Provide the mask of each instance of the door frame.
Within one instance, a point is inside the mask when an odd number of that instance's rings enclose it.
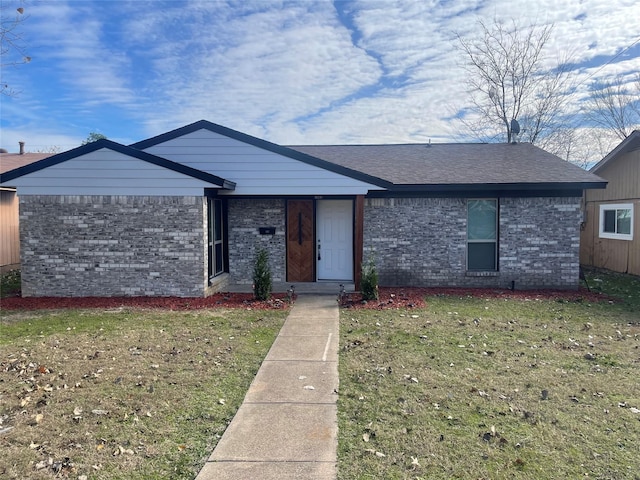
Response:
[[[341,281],[350,282],[354,281],[355,276],[354,265],[354,202],[352,198],[324,198],[316,200],[315,204],[316,240],[315,246],[316,248],[316,281]],[[346,244],[350,250],[350,258],[347,262],[349,266],[350,273],[349,278],[320,278],[321,263],[321,247],[318,234],[321,230],[321,223],[323,219],[320,214],[321,211],[320,204],[327,206],[334,202],[348,202],[344,209],[339,210],[340,215],[346,214],[348,208],[348,214],[350,218],[349,225],[349,230],[350,238],[344,242],[340,242],[340,246]]]
[[[325,197],[321,196],[309,197],[290,197],[285,200],[285,236],[289,235],[288,214],[288,200],[313,200],[313,245],[317,246],[316,227],[317,221],[316,214],[317,200],[352,200],[353,204],[353,227],[352,231],[353,243],[352,255],[353,269],[353,280],[355,284],[355,289],[359,291],[361,280],[361,273],[363,258],[364,220],[364,207],[365,199],[364,195],[347,195],[343,196],[337,196]],[[317,283],[317,251],[314,246],[313,252],[314,258],[313,265],[313,281]],[[288,247],[285,241],[285,262],[289,262],[289,256]],[[285,265],[285,269],[287,282],[291,282],[287,265]]]

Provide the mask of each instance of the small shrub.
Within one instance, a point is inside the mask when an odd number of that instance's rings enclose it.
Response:
[[[375,264],[372,258],[363,266],[362,270],[361,287],[363,300],[378,300],[378,276]]]
[[[272,289],[272,278],[270,268],[268,262],[268,254],[266,250],[262,249],[257,254],[253,275],[253,279],[254,295],[257,300],[266,300],[270,298]]]
[[[20,270],[13,270],[5,273],[0,276],[0,297],[4,297],[16,294],[20,292],[21,288],[21,274]]]

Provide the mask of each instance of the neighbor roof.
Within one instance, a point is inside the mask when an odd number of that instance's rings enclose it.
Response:
[[[22,154],[16,153],[0,153],[0,174],[25,166],[49,157],[53,155],[53,153],[26,153]]]
[[[410,189],[439,186],[444,188],[470,186],[518,186],[524,188],[530,186],[551,188],[571,185],[582,188],[604,188],[606,181],[546,151],[527,143],[514,144],[419,144],[395,145],[292,146],[288,148],[388,181],[401,189]]]

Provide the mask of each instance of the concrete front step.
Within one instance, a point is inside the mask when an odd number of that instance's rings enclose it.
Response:
[[[283,293],[288,291],[293,286],[296,294],[332,294],[337,296],[342,290],[348,293],[355,291],[355,284],[348,282],[327,282],[321,281],[319,282],[274,282],[272,286],[272,292],[277,293]],[[229,284],[226,290],[231,293],[249,293],[253,291],[252,285],[242,284]]]

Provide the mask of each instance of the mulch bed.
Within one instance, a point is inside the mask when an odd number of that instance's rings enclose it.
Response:
[[[192,310],[212,308],[239,308],[257,310],[286,309],[291,305],[285,294],[275,294],[268,301],[256,301],[251,293],[220,293],[204,298],[160,297],[33,297],[23,298],[18,296],[0,299],[0,310],[30,310],[84,308],[100,308],[105,309],[125,307],[177,310]],[[380,287],[378,300],[364,302],[360,293],[347,293],[341,299],[340,304],[342,308],[365,309],[401,309],[420,308],[426,305],[424,298],[428,296],[442,296],[534,300],[538,299],[577,302],[590,302],[613,301],[611,297],[584,289],[567,291],[563,290],[518,290],[514,291],[497,289]]]
[[[351,293],[343,296],[340,303],[343,308],[366,309],[400,309],[424,307],[426,304],[424,300],[426,296],[439,296],[512,299],[527,300],[552,300],[574,302],[590,302],[613,301],[611,297],[595,292],[591,292],[583,288],[576,290],[520,290],[473,288],[439,288],[379,287],[379,300],[363,301],[361,293]]]
[[[285,294],[274,294],[271,299],[264,301],[255,300],[252,293],[220,293],[204,298],[162,297],[30,297],[24,298],[19,296],[0,299],[0,310],[29,310],[83,308],[96,308],[107,309],[125,307],[131,307],[153,309],[182,310],[192,310],[212,308],[240,308],[258,310],[287,309],[290,305]]]

